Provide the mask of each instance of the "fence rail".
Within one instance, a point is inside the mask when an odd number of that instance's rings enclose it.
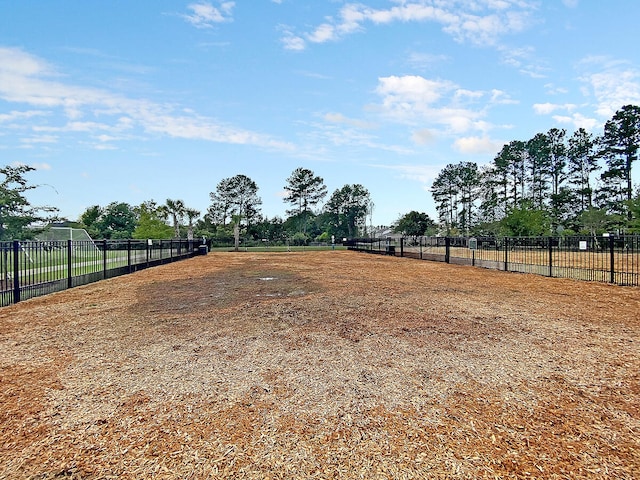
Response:
[[[514,272],[530,273],[554,277],[603,282],[621,285],[640,286],[640,235],[610,236],[530,237],[488,237],[466,238],[462,237],[372,238],[353,239],[348,242],[348,248],[359,251],[488,268]]]
[[[186,240],[119,240],[79,241],[68,240],[64,241],[22,241],[0,242],[0,306],[6,306],[26,299],[133,272],[145,268],[188,258],[205,251],[198,242]]]

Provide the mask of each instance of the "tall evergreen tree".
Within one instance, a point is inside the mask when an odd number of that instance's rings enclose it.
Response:
[[[449,235],[452,229],[458,226],[458,200],[460,192],[458,185],[456,165],[450,164],[442,169],[432,184],[430,191],[435,202],[439,220],[444,226],[446,234]]]
[[[606,122],[603,135],[600,139],[601,155],[606,159],[607,169],[601,176],[604,184],[604,195],[624,202],[615,204],[607,201],[609,207],[618,210],[618,213],[625,213],[630,219],[630,211],[626,206],[632,199],[633,190],[631,173],[633,164],[637,159],[640,146],[640,107],[635,105],[625,105],[615,113],[611,120]]]
[[[508,189],[509,196],[511,197],[508,203],[508,208],[514,208],[520,205],[525,200],[527,180],[527,152],[525,142],[517,140],[515,140],[504,146],[499,155],[506,166],[509,180]]]
[[[573,192],[565,185],[567,178],[567,147],[565,141],[566,133],[565,129],[552,128],[546,133],[549,140],[549,170],[548,172],[551,185],[551,190],[549,198],[551,223],[553,228],[555,229],[567,220],[572,209],[573,198]]]
[[[475,205],[480,184],[480,176],[477,164],[472,162],[462,162],[456,166],[456,179],[460,195],[460,203],[462,209],[460,213],[460,226],[465,235],[468,235],[473,225],[475,214]]]
[[[287,184],[285,188],[287,195],[283,200],[293,205],[293,209],[287,211],[288,214],[299,218],[302,225],[302,230],[306,235],[308,217],[312,215],[312,209],[327,195],[327,188],[324,184],[324,180],[320,176],[316,176],[311,170],[303,168],[297,168],[287,179]]]
[[[479,221],[487,226],[494,224],[500,220],[506,213],[503,207],[505,203],[500,201],[501,186],[501,180],[499,176],[497,168],[492,164],[481,167],[479,191],[480,204],[478,209],[479,215]]]
[[[211,192],[210,196],[212,203],[208,210],[208,214],[211,219],[225,226],[228,220],[233,220],[234,216],[240,223],[244,222],[247,227],[259,216],[260,208],[262,201],[257,194],[258,188],[256,183],[251,179],[244,175],[236,175],[236,176],[224,179],[219,182],[215,192]]]
[[[527,159],[529,174],[528,176],[530,185],[528,197],[533,207],[539,209],[543,209],[545,201],[548,197],[551,150],[550,140],[548,135],[543,133],[538,133],[526,143]]]
[[[286,213],[293,215],[309,211],[321,201],[327,194],[327,188],[324,184],[323,178],[315,175],[313,171],[303,168],[297,168],[287,179],[287,183],[285,187],[287,194],[283,201],[292,204],[294,208]]]
[[[324,209],[328,215],[331,229],[331,233],[341,236],[356,237],[366,222],[366,217],[371,207],[371,201],[369,191],[362,184],[344,185],[333,193],[327,202]]]
[[[583,128],[580,128],[569,138],[568,143],[567,155],[569,170],[568,182],[573,185],[576,195],[579,200],[579,203],[576,214],[580,214],[593,206],[593,197],[592,174],[600,168],[596,153],[596,142],[592,134],[588,132]]]

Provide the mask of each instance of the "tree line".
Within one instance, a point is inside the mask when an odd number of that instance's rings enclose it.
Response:
[[[637,159],[640,142],[640,106],[626,105],[619,110],[605,124],[602,134],[597,136],[581,128],[569,135],[565,129],[552,128],[545,133],[538,133],[529,140],[514,140],[504,145],[489,165],[481,167],[472,162],[450,164],[440,171],[431,188],[431,193],[435,202],[441,229],[447,235],[468,234],[531,236],[582,233],[594,234],[607,231],[626,233],[640,232],[640,192],[633,190],[632,167]]]
[[[282,244],[290,242],[302,245],[311,241],[328,242],[333,238],[352,237],[365,233],[367,215],[371,213],[373,206],[368,190],[360,184],[348,184],[334,191],[320,209],[319,205],[328,194],[323,178],[306,168],[296,168],[286,180],[284,202],[290,206],[285,219],[278,217],[268,218],[261,213],[262,202],[256,182],[247,176],[241,174],[221,180],[210,194],[211,204],[205,212],[188,207],[183,200],[169,198],[161,205],[152,199],[139,205],[116,201],[105,206],[95,205],[86,208],[77,221],[56,218],[56,207],[40,207],[31,205],[26,197],[28,191],[39,186],[29,184],[25,176],[35,168],[25,165],[0,167],[0,174],[4,179],[0,184],[0,240],[25,239],[33,238],[48,225],[54,224],[86,229],[93,239],[159,239],[180,238],[195,239],[203,237],[210,241],[228,244],[234,240],[237,246],[241,238],[247,241],[265,241]]]

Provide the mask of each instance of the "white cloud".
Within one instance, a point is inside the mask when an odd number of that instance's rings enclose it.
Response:
[[[316,28],[313,32],[306,36],[308,40],[314,43],[323,43],[330,40],[334,40],[336,37],[336,32],[334,26],[327,24],[322,24]]]
[[[372,129],[377,126],[371,122],[355,119],[349,118],[339,113],[327,113],[323,115],[324,120],[331,123],[342,124],[346,124],[357,128],[364,129]]]
[[[284,26],[280,26],[279,28],[283,33],[281,40],[280,40],[286,50],[299,51],[305,50],[306,46],[306,41],[301,37],[296,35],[288,28]]]
[[[448,60],[448,57],[445,55],[437,55],[428,53],[418,52],[413,52],[408,55],[407,61],[413,68],[423,70],[428,68],[435,64]]]
[[[569,116],[555,115],[552,117],[554,121],[560,124],[565,124],[569,125],[572,129],[576,130],[580,128],[583,128],[588,131],[594,131],[598,129],[602,126],[602,122],[597,119],[593,118],[586,117],[579,113],[575,113]]]
[[[493,140],[487,137],[462,137],[454,141],[454,148],[461,153],[466,154],[493,154],[499,151],[504,142]]]
[[[501,54],[503,63],[515,69],[523,75],[536,79],[546,78],[547,74],[549,71],[549,67],[535,59],[535,49],[532,47],[508,48],[500,45],[498,48]]]
[[[495,92],[487,92],[473,91],[462,89],[454,83],[446,80],[432,80],[417,76],[392,76],[379,78],[379,83],[376,92],[382,99],[382,103],[379,107],[381,114],[394,121],[414,125],[424,125],[430,129],[438,128],[443,129],[445,134],[460,134],[473,130],[485,132],[492,126],[482,120],[487,106],[492,104],[496,96]],[[484,100],[485,105],[478,109],[478,104],[482,105]]]
[[[493,89],[491,92],[491,103],[499,105],[514,105],[519,103],[518,101],[511,99],[509,95],[505,92],[501,90],[497,89]]]
[[[414,181],[420,183],[425,191],[430,191],[431,184],[440,173],[444,165],[373,165],[373,166],[399,172],[401,178]]]
[[[17,111],[13,110],[7,114],[0,114],[0,123],[9,123],[14,121],[19,120],[27,119],[40,116],[46,116],[47,112],[39,110],[21,111]]]
[[[627,104],[640,104],[640,71],[627,62],[615,60],[605,57],[590,57],[583,60],[580,65],[587,70],[580,78],[585,87],[583,91],[588,96],[593,98],[596,104],[596,112],[603,117],[611,117],[618,109]]]
[[[129,98],[104,90],[63,83],[51,77],[51,71],[42,60],[19,49],[0,48],[0,98],[10,103],[24,104],[40,108],[36,112],[48,122],[28,127],[33,131],[55,133],[59,135],[66,133],[85,133],[89,135],[108,133],[134,132],[138,135],[149,134],[189,139],[194,139],[233,144],[249,144],[274,149],[292,151],[293,145],[278,141],[265,135],[225,125],[187,110],[177,113],[174,107],[144,99]],[[33,117],[37,113],[7,114],[6,120]],[[33,143],[39,138],[34,136],[35,140],[26,139],[25,143]]]
[[[58,143],[58,137],[53,135],[38,135],[36,136],[32,136],[27,138],[23,138],[19,141],[24,145],[45,144],[51,144]]]
[[[447,2],[433,0],[395,1],[396,5],[385,9],[377,9],[358,3],[348,3],[341,8],[336,18],[331,18],[303,36],[312,43],[321,43],[338,40],[349,34],[363,30],[365,24],[370,23],[376,25],[387,24],[395,22],[433,22],[441,25],[443,30],[461,42],[465,41],[485,45],[494,45],[500,36],[525,30],[531,23],[531,13],[535,8],[535,3],[525,0],[480,0],[470,1],[462,0]]]
[[[411,136],[411,139],[415,144],[420,145],[426,145],[431,143],[435,141],[436,135],[429,129],[424,128],[414,131]]]
[[[340,147],[364,147],[370,149],[381,151],[388,151],[403,155],[415,153],[411,149],[404,146],[382,143],[376,136],[362,130],[362,128],[349,128],[348,124],[345,128],[345,120],[351,122],[353,121],[338,114],[333,114],[328,117],[339,121],[329,122],[331,123],[314,124],[314,131],[308,136],[313,143],[325,146],[330,145]],[[317,157],[324,152],[320,148],[309,153],[309,157]],[[323,119],[327,120],[326,115]]]
[[[183,18],[197,28],[210,28],[215,24],[230,21],[232,20],[232,11],[236,2],[228,1],[226,2],[221,2],[219,7],[215,7],[209,2],[202,2],[190,4],[187,8],[193,13],[181,15]]]
[[[534,112],[539,115],[549,115],[557,111],[565,111],[569,112],[574,111],[578,106],[574,104],[565,104],[543,103],[540,104],[534,104],[533,107]]]
[[[403,108],[412,105],[429,105],[434,103],[441,99],[443,95],[456,89],[456,85],[452,81],[430,80],[420,76],[400,76],[381,77],[376,92],[384,98],[384,103],[392,108],[397,107]]]
[[[559,87],[552,83],[548,83],[544,85],[544,86],[547,92],[551,95],[557,95],[570,93],[568,89],[564,87]]]

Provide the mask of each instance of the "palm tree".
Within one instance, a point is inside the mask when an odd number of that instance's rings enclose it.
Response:
[[[183,200],[177,200],[167,199],[164,206],[169,215],[171,215],[173,226],[175,233],[175,238],[180,238],[180,222],[182,217],[185,213],[185,206]]]
[[[184,208],[183,214],[188,218],[188,224],[187,239],[192,241],[194,237],[193,232],[193,221],[200,216],[200,211],[190,208]]]

